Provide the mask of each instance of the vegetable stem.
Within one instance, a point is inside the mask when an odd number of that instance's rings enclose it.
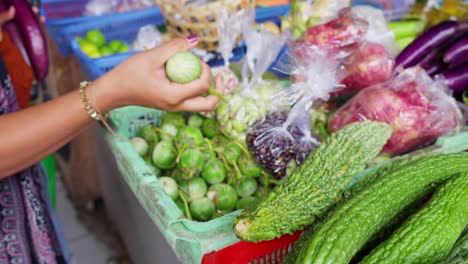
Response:
[[[192,216],[191,216],[187,200],[185,198],[184,192],[181,190],[179,190],[179,194],[182,200],[182,201],[184,204],[185,209],[187,217],[190,220],[192,220]]]

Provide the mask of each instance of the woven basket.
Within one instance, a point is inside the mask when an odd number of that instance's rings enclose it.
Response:
[[[216,22],[217,15],[221,10],[226,9],[232,11],[237,11],[243,9],[255,9],[255,0],[221,0],[201,5],[183,5],[180,0],[155,0],[161,11],[165,19],[167,28],[170,33],[177,37],[185,37],[192,34],[197,34],[200,40],[198,47],[208,51],[216,51],[218,47],[218,40]]]

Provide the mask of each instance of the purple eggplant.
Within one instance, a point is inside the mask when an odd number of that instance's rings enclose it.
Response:
[[[443,62],[441,52],[437,49],[432,51],[429,55],[426,56],[417,64],[421,67],[426,70],[427,73],[431,76],[433,76],[445,70],[448,66]]]
[[[37,17],[33,12],[30,5],[28,4],[26,0],[9,0],[10,5],[15,6],[16,14],[14,20],[20,34],[23,43],[26,48],[31,65],[37,79],[42,80],[47,76],[49,64],[46,40],[41,28]]]
[[[451,65],[460,65],[465,63],[468,62],[468,35],[467,35],[450,46],[445,52],[443,58],[444,62]]]
[[[5,24],[4,23],[3,27],[10,37],[12,41],[20,51],[20,54],[21,52],[23,58],[28,65],[30,65],[30,61],[25,47],[22,41],[16,25],[14,22],[9,22]],[[0,12],[3,12],[8,10],[8,8],[5,3],[4,1],[0,1]]]
[[[468,21],[445,21],[427,30],[408,46],[397,56],[395,66],[395,73],[399,71],[402,67],[403,69],[417,65],[426,55],[435,49],[439,49],[439,46],[448,43],[448,41],[452,39],[461,32],[465,32],[468,31]]]
[[[467,91],[468,91],[468,64],[464,64],[447,70],[438,75],[437,78],[443,82],[447,87],[455,93],[461,93]]]

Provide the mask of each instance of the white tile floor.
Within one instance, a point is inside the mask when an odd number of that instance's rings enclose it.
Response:
[[[105,264],[109,263],[109,259],[112,255],[111,250],[103,243],[95,238],[93,234],[88,231],[77,219],[75,209],[68,198],[67,199],[66,191],[59,179],[57,182],[57,212],[58,218],[63,229],[71,251],[74,256],[72,264]]]

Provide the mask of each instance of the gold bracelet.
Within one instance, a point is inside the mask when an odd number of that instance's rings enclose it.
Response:
[[[93,107],[91,105],[85,92],[85,88],[91,83],[85,81],[80,83],[80,87],[79,91],[82,101],[84,105],[85,109],[92,118],[98,121],[103,121],[107,119],[108,115],[106,114],[102,114]]]

